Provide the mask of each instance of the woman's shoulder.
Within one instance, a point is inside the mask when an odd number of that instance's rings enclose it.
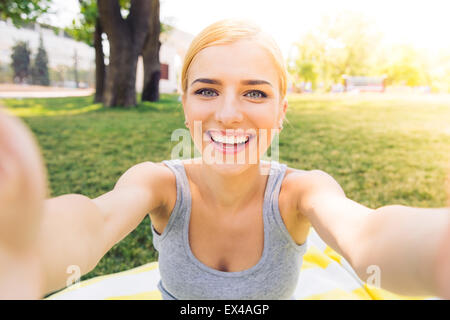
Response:
[[[295,203],[295,199],[298,194],[299,185],[303,183],[307,179],[309,179],[311,171],[294,168],[287,166],[281,186],[280,193],[280,197],[279,201],[285,203],[290,203],[289,207],[293,207],[297,205]]]
[[[171,169],[162,162],[145,161],[137,164],[128,169],[128,172],[137,177],[139,183],[149,190],[149,191],[160,199],[159,203],[161,203],[161,209],[169,207],[176,202],[176,178]]]
[[[291,196],[297,199],[303,195],[307,195],[310,191],[319,190],[324,190],[330,188],[336,189],[340,187],[336,180],[328,173],[324,171],[319,169],[305,170],[295,168],[287,167],[286,172],[284,179],[282,183],[282,188],[288,191],[287,193]]]
[[[170,180],[174,180],[174,176],[171,171],[162,161],[160,162],[145,161],[134,165],[126,171],[140,177],[145,180],[149,183],[151,182],[156,184],[160,184],[166,182]]]
[[[314,170],[305,170],[286,166],[286,170],[283,181],[283,185],[293,185],[297,184],[300,180],[310,179]]]

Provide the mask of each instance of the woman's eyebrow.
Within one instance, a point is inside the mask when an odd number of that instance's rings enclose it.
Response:
[[[273,87],[271,83],[265,80],[255,80],[251,79],[253,80],[243,80],[242,79],[241,84],[246,85],[265,85],[263,84],[269,85]],[[222,85],[222,83],[220,80],[204,78],[198,78],[191,83],[191,86],[195,83],[197,82],[209,84]]]
[[[221,85],[222,83],[221,81],[213,79],[201,78],[199,78],[195,80],[191,83],[191,87],[194,83],[199,82],[209,84]]]
[[[273,87],[271,83],[265,80],[245,80],[241,81],[241,84],[246,85],[261,85],[265,84],[269,85]]]

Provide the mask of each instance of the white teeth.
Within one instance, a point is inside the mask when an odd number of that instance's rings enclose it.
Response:
[[[219,134],[215,132],[212,132],[210,133],[214,141],[221,143],[230,144],[237,144],[244,143],[248,140],[249,136],[241,136],[237,137],[233,136],[226,136]]]

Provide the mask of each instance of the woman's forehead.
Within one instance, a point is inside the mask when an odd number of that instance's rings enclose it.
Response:
[[[191,64],[188,77],[188,85],[198,77],[205,78],[211,77],[216,78],[229,77],[248,80],[253,79],[265,80],[269,82],[274,86],[277,86],[278,72],[272,57],[269,52],[255,41],[245,40],[240,40],[229,44],[214,45],[200,50],[194,58]]]

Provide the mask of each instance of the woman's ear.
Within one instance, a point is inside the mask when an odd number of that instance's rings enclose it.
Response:
[[[284,121],[288,106],[288,102],[286,98],[284,98],[281,103],[280,108],[281,113],[280,117],[281,121]]]
[[[288,106],[288,102],[287,98],[284,98],[282,104],[282,109],[284,114],[286,114]]]
[[[280,105],[280,110],[278,128],[280,131],[280,133],[283,128],[283,122],[284,122],[287,109],[288,106],[287,99],[283,99]]]

